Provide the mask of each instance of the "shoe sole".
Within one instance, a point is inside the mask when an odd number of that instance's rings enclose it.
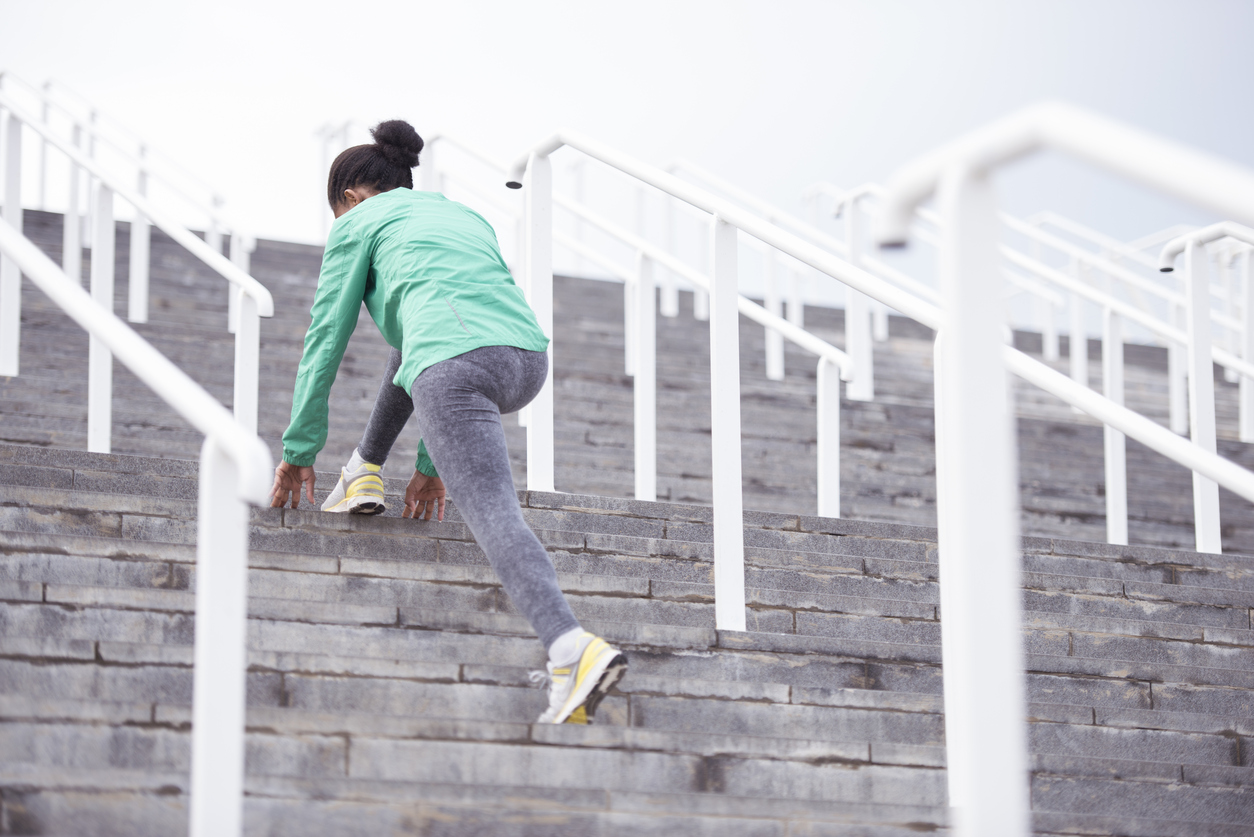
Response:
[[[346,498],[333,506],[321,510],[330,513],[346,513],[366,515],[375,515],[383,513],[386,509],[386,505],[382,501],[366,496],[358,496],[350,498]]]
[[[624,675],[628,666],[627,656],[621,652],[617,652],[609,661],[584,698],[579,702],[561,719],[555,719],[554,723],[570,723],[570,719],[582,706],[586,719],[574,723],[587,723],[591,721],[599,704],[613,687]]]

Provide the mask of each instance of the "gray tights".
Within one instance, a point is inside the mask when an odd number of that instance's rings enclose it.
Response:
[[[411,413],[416,413],[418,425],[430,457],[462,517],[497,574],[512,602],[530,623],[547,649],[561,634],[580,627],[558,585],[554,567],[545,550],[524,521],[514,487],[500,415],[523,408],[540,392],[548,370],[547,354],[510,347],[483,347],[426,368],[414,382],[411,398],[392,381],[401,363],[401,353],[393,348],[358,452],[365,461],[382,465]]]

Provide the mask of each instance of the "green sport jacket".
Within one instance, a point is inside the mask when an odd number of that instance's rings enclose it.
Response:
[[[295,384],[291,421],[283,437],[283,460],[296,466],[311,466],[327,440],[328,396],[363,302],[387,343],[401,351],[402,365],[392,382],[410,394],[413,382],[426,367],[481,347],[510,346],[533,351],[546,351],[549,342],[503,261],[493,228],[480,214],[437,193],[399,188],[367,198],[335,221],[329,235]],[[420,440],[416,468],[426,475],[437,474]]]

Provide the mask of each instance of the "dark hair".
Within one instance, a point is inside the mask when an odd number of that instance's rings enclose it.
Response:
[[[366,186],[384,192],[400,187],[413,188],[412,168],[419,164],[419,155],[425,143],[411,125],[403,120],[388,120],[380,123],[370,130],[374,144],[353,146],[340,153],[331,165],[328,180],[328,201],[333,208],[342,203],[345,189]]]

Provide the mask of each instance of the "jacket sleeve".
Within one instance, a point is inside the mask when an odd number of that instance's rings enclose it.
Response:
[[[430,477],[438,477],[438,473],[426,449],[424,442],[420,438],[419,442],[415,467],[418,472]]]
[[[303,354],[297,371],[290,424],[283,436],[283,460],[293,465],[311,467],[326,441],[328,430],[328,397],[349,340],[356,326],[365,291],[370,268],[370,254],[368,242],[341,225],[333,229],[326,248],[311,313],[312,321],[305,339]]]

